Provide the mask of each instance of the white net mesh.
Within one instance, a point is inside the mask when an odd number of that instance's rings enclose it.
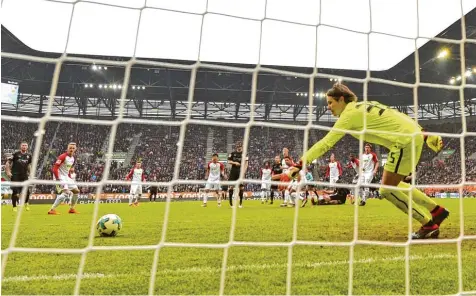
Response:
[[[462,40],[435,38],[431,40],[461,46],[461,84],[457,86],[451,85],[421,82],[419,73],[420,65],[416,39],[412,39],[415,44],[415,83],[404,83],[372,77],[369,68],[365,78],[344,77],[319,73],[316,65],[311,74],[300,73],[275,69],[261,66],[259,56],[257,65],[253,68],[246,68],[205,63],[198,60],[192,65],[178,64],[137,59],[134,54],[129,61],[125,62],[71,56],[67,54],[68,41],[60,58],[44,58],[2,51],[2,57],[21,60],[53,64],[55,68],[49,96],[47,112],[40,118],[18,117],[5,115],[1,118],[6,121],[37,123],[36,143],[34,151],[31,176],[35,176],[39,163],[41,146],[47,122],[68,122],[110,126],[111,130],[107,153],[108,157],[113,154],[118,125],[122,123],[143,124],[143,120],[123,117],[132,65],[139,65],[191,70],[186,119],[179,122],[162,120],[147,121],[147,124],[155,126],[175,126],[180,127],[179,141],[172,181],[153,183],[148,181],[146,185],[167,186],[169,195],[166,204],[162,231],[159,243],[154,245],[130,246],[97,246],[93,244],[96,230],[95,223],[98,218],[99,203],[95,203],[87,247],[79,249],[28,248],[16,247],[17,238],[19,234],[23,208],[18,213],[9,246],[2,251],[2,282],[9,255],[16,252],[66,254],[81,254],[81,259],[78,267],[74,295],[80,294],[81,282],[84,277],[85,260],[90,252],[104,250],[154,250],[153,262],[150,274],[149,295],[155,294],[157,272],[161,251],[165,247],[212,248],[224,249],[220,278],[219,295],[225,294],[225,280],[227,276],[229,251],[230,247],[241,246],[288,247],[286,283],[286,294],[290,295],[292,291],[293,253],[295,246],[305,245],[310,247],[323,246],[348,247],[350,251],[348,260],[349,270],[348,295],[353,294],[354,281],[355,247],[361,245],[400,247],[405,248],[405,294],[410,295],[410,246],[416,244],[456,244],[458,265],[458,295],[474,294],[476,291],[463,291],[463,267],[461,245],[464,240],[476,240],[476,235],[464,235],[463,198],[460,199],[460,235],[453,239],[427,240],[417,241],[408,239],[405,243],[367,240],[359,239],[359,208],[356,203],[354,209],[353,239],[349,242],[304,241],[297,238],[299,207],[295,208],[292,237],[291,242],[256,242],[235,240],[237,208],[233,208],[230,233],[228,242],[216,244],[208,243],[184,243],[166,242],[170,208],[170,195],[175,184],[205,184],[199,180],[180,180],[179,173],[187,126],[191,124],[210,125],[218,125],[215,121],[191,119],[191,110],[194,100],[194,94],[197,72],[201,68],[252,74],[251,101],[251,110],[255,109],[256,101],[258,73],[267,73],[297,77],[309,80],[309,110],[313,107],[314,78],[343,79],[348,82],[363,83],[363,100],[367,101],[368,83],[374,82],[412,89],[414,97],[414,110],[418,110],[418,87],[455,90],[459,91],[461,108],[464,109],[464,88],[476,88],[475,84],[466,84],[465,70],[464,44],[469,43],[476,44],[476,40],[466,38],[465,19],[462,12],[461,24]],[[52,116],[52,110],[61,69],[64,62],[76,62],[126,67],[117,118],[111,121]],[[247,123],[220,123],[223,127],[244,128],[243,154],[247,156],[251,127],[259,126],[263,127],[291,129],[304,131],[303,151],[307,151],[311,128],[328,131],[328,127],[314,124],[312,111],[308,113],[308,123],[302,126],[291,126],[278,123],[256,121],[252,111]],[[430,185],[434,188],[457,188],[463,197],[463,185],[476,185],[465,180],[465,137],[471,136],[475,137],[476,133],[467,131],[465,115],[461,117],[463,131],[459,134],[442,134],[446,137],[459,138],[461,143],[461,164],[462,182],[458,184]],[[97,202],[105,184],[131,184],[127,182],[109,179],[111,166],[110,158],[107,160],[101,182],[94,183],[78,183],[78,185],[97,186]],[[20,185],[43,184],[52,185],[58,183],[53,181],[29,179]],[[260,181],[245,179],[245,172],[241,171],[240,180],[226,183],[237,186],[240,182],[257,183]],[[201,15],[201,34],[204,18],[206,14],[228,15],[206,11]],[[412,219],[410,214],[408,219],[409,239],[412,227]],[[201,55],[202,33],[200,36],[197,58]],[[261,21],[260,42],[264,20],[270,19],[265,16]],[[363,150],[363,140],[361,136],[360,143],[360,155]],[[150,7],[145,6],[138,9],[142,15],[143,10]],[[346,132],[362,135],[365,129],[361,132]],[[102,4],[113,7],[122,7],[117,5]],[[80,0],[73,4],[73,15],[75,7]],[[317,58],[317,42],[314,50]],[[141,16],[136,30],[139,31]],[[261,55],[261,41],[258,54]],[[319,22],[315,29],[322,26]],[[71,18],[68,33],[71,30]],[[135,48],[139,34],[137,32]],[[317,185],[326,185],[317,181]],[[354,185],[359,188],[361,183]]]

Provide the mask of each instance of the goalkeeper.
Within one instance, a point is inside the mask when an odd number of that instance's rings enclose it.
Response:
[[[400,190],[400,188],[410,188],[410,184],[402,182],[412,171],[419,161],[424,141],[433,151],[438,152],[442,149],[443,143],[440,136],[425,135],[419,125],[408,116],[375,101],[357,102],[357,96],[345,85],[337,83],[327,92],[327,100],[328,108],[334,116],[338,117],[333,129],[322,139],[311,147],[302,157],[302,161],[309,163],[325,154],[332,147],[345,135],[345,131],[339,131],[334,129],[360,131],[364,129],[364,118],[366,118],[366,130],[362,137],[364,141],[383,146],[389,149],[388,159],[385,165],[382,180],[382,185],[394,187],[392,188],[379,188],[380,195],[405,213],[408,213],[409,205],[409,192]],[[412,239],[418,239],[437,238],[439,234],[439,225],[450,215],[446,209],[438,205],[430,198],[420,190],[415,188],[411,189],[412,197],[412,217],[423,225],[417,232],[412,234]],[[291,169],[288,175],[294,177],[301,168],[301,164]],[[412,161],[412,145],[414,145],[414,161]],[[360,135],[352,135],[358,139]]]

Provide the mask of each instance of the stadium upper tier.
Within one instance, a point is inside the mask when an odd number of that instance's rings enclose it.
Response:
[[[148,180],[171,181],[177,156],[177,145],[179,138],[179,127],[124,124],[119,124],[114,144],[115,160],[112,164],[109,180],[123,180],[135,161],[142,160]],[[46,124],[37,172],[37,177],[41,179],[52,179],[51,168],[56,158],[65,148],[68,142],[75,141],[78,145],[76,169],[78,180],[86,182],[97,182],[103,178],[104,156],[108,148],[110,128],[85,124],[57,123]],[[205,176],[205,167],[212,153],[230,153],[235,141],[243,141],[244,129],[238,129],[215,126],[195,125],[187,125],[183,149],[181,157],[179,178],[183,180],[203,180]],[[291,156],[297,159],[302,152],[304,133],[289,129],[253,127],[250,132],[248,153],[249,157],[249,168],[245,177],[252,179],[259,179],[259,171],[265,160],[270,160],[281,153],[283,147],[290,148]],[[444,138],[445,145],[444,152],[437,156],[428,148],[424,148],[418,169],[418,184],[455,184],[461,181],[461,171],[460,138]],[[37,124],[17,123],[2,121],[2,163],[6,153],[18,148],[18,140],[23,139],[34,145],[34,135],[37,128]],[[325,165],[332,152],[341,163],[346,164],[350,153],[359,154],[358,141],[347,135],[313,167],[314,173],[321,181],[325,173]],[[465,137],[465,157],[466,181],[476,181],[476,137]],[[424,124],[429,131],[459,134],[461,130],[461,122],[445,123],[430,121]],[[309,137],[310,146],[327,133],[320,130],[311,130]],[[175,185],[175,190],[180,191],[198,190],[198,185]],[[127,190],[126,186],[117,186],[105,185],[105,192]],[[354,174],[353,169],[344,169],[344,181],[350,183]],[[385,148],[373,147],[379,156],[384,159],[387,152]],[[470,120],[467,131],[476,131],[476,122]],[[52,186],[37,186],[37,191],[52,190]],[[247,184],[247,190],[258,190],[259,185]]]

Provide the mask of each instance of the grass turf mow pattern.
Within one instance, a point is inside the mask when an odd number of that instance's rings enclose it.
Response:
[[[74,290],[81,254],[23,253],[14,252],[9,254],[2,284],[2,294],[42,294],[63,295],[72,294]],[[154,293],[159,294],[218,294],[224,249],[220,248],[165,247],[160,251]],[[122,250],[88,252],[80,288],[80,294],[147,294],[155,250],[126,251]],[[265,247],[245,246],[232,246],[229,250],[224,294],[285,294],[288,258],[288,246]],[[293,247],[291,294],[347,294],[349,278],[349,246],[315,246],[297,245]],[[68,215],[66,206],[58,208],[62,215],[56,216],[45,215],[50,205],[33,205],[31,212],[23,212],[16,247],[35,248],[83,248],[87,246],[93,210],[93,205],[78,205],[79,215]],[[354,251],[353,294],[405,294],[405,247],[363,245],[357,244]],[[167,242],[227,244],[229,237],[232,211],[227,205],[217,209],[215,202],[210,202],[208,208],[201,208],[199,202],[176,202],[171,204],[166,238]],[[410,250],[410,294],[454,294],[458,292],[457,243],[443,243],[427,245],[411,245]],[[94,246],[154,245],[159,242],[162,232],[165,203],[153,203],[143,202],[138,208],[131,208],[124,204],[100,204],[98,216],[114,212],[123,219],[123,228],[117,237],[95,237]],[[263,205],[258,201],[246,201],[243,209],[237,209],[235,241],[276,242],[291,242],[295,209],[280,208],[276,205]],[[308,241],[347,242],[352,241],[354,228],[354,207],[349,205],[299,209],[297,239]],[[393,242],[406,242],[408,218],[386,201],[370,200],[367,206],[359,208],[359,240],[375,240]],[[462,270],[464,291],[476,291],[476,240],[462,241]],[[460,229],[459,200],[439,200],[452,214],[442,225],[440,238],[458,238]],[[476,232],[476,199],[464,199],[464,234],[474,236]],[[2,251],[8,247],[16,214],[8,207],[2,207]]]

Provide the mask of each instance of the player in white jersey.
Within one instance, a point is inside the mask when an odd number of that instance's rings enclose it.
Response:
[[[145,177],[144,170],[142,167],[142,164],[139,160],[135,165],[130,171],[128,175],[126,177],[126,181],[132,181],[132,184],[130,188],[129,201],[129,206],[138,206],[139,200],[141,199],[142,195],[142,182],[145,181]]]
[[[346,167],[354,169],[355,173],[354,177],[352,181],[352,184],[357,184],[359,177],[359,167],[360,163],[358,158],[356,158],[354,154],[351,153],[349,156],[349,162]],[[358,196],[359,190],[355,189],[352,189],[351,196],[351,203],[353,204]]]
[[[330,157],[330,161],[327,167],[326,174],[326,178],[328,178],[331,185],[336,184],[342,174],[342,167],[339,161],[337,161],[336,162],[334,153],[332,153]]]
[[[218,207],[222,206],[221,205],[221,199],[222,197],[220,193],[221,189],[220,182],[221,178],[224,174],[225,167],[222,163],[218,161],[218,154],[212,154],[212,160],[208,164],[206,170],[206,177],[207,181],[205,189],[205,194],[203,197],[203,207],[207,207],[207,201],[208,195],[210,191],[214,192],[217,202]]]
[[[260,175],[262,180],[261,189],[261,201],[262,205],[265,201],[267,202],[271,192],[271,184],[269,183],[272,179],[272,169],[269,161],[266,161],[263,168],[260,169]]]
[[[57,192],[57,196],[55,201],[48,213],[48,214],[53,215],[60,214],[55,210],[57,206],[71,195],[70,209],[68,213],[75,214],[79,213],[74,208],[77,202],[78,198],[79,190],[75,182],[71,177],[71,172],[75,162],[74,154],[77,148],[76,143],[69,143],[68,145],[67,152],[60,155],[54,165],[52,170],[53,174],[53,179],[60,181],[60,185],[56,185]]]
[[[362,173],[362,184],[370,184],[375,176],[378,169],[378,159],[376,154],[372,151],[372,147],[370,143],[365,144],[364,152],[361,157]],[[362,197],[359,206],[365,206],[367,197],[369,196],[369,187],[364,187]]]

